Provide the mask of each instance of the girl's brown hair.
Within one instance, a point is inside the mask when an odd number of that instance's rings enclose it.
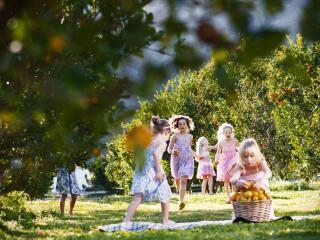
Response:
[[[174,132],[178,129],[178,125],[180,120],[185,120],[189,129],[190,130],[194,130],[194,125],[193,121],[190,117],[181,115],[176,115],[172,116],[169,120],[170,126],[172,131]]]
[[[164,119],[162,119],[158,116],[153,116],[151,119],[150,126],[151,124],[151,128],[154,134],[161,133],[162,133],[166,130],[168,130],[170,129],[170,125],[168,120]]]

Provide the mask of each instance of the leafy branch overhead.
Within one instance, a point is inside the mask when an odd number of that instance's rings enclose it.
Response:
[[[64,165],[71,167],[76,162],[81,165],[89,158],[97,155],[100,138],[107,134],[111,135],[120,122],[132,116],[132,111],[128,110],[124,100],[137,96],[150,97],[156,87],[171,76],[173,68],[197,68],[207,61],[199,52],[199,45],[189,44],[187,37],[191,36],[209,49],[219,67],[215,73],[223,89],[232,90],[238,82],[229,82],[229,73],[223,64],[234,58],[244,66],[251,65],[255,57],[267,56],[283,42],[286,31],[269,29],[264,26],[253,31],[250,27],[251,11],[256,8],[255,1],[163,1],[165,8],[163,18],[159,20],[156,15],[147,8],[156,1],[142,0],[127,1],[109,0],[80,0],[24,1],[0,1],[0,152],[0,192],[29,189],[35,197],[47,191],[49,182],[57,167]],[[312,41],[319,38],[319,31],[311,26],[318,26],[319,1],[309,0],[302,11],[300,26],[305,41]],[[187,3],[191,8],[199,6],[203,9],[203,18],[190,27],[189,22],[182,21],[176,13]],[[235,39],[218,29],[210,19],[211,15],[225,14],[237,36]],[[266,1],[262,1],[264,14],[271,15],[283,11],[285,1]],[[169,61],[165,65],[153,60],[140,65],[139,59],[144,59],[149,48],[157,52],[158,60],[169,56]],[[138,60],[133,67],[139,74],[125,73],[124,69],[133,58]],[[24,179],[16,182],[12,179]],[[40,187],[29,188],[36,185]]]

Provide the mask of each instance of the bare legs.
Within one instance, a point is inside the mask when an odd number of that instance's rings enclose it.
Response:
[[[206,193],[206,189],[208,183],[209,185],[209,194],[212,194],[213,192],[212,193],[213,189],[213,177],[210,175],[205,175],[207,176],[203,176],[202,187],[202,194],[205,194]]]
[[[213,177],[211,176],[209,176],[209,181],[208,179],[209,185],[209,194],[213,194]]]
[[[224,183],[225,186],[227,197],[226,203],[230,203],[230,185],[229,181],[225,181],[225,185]]]
[[[64,215],[65,203],[67,196],[67,194],[63,194],[61,195],[60,204],[60,211],[62,215]],[[70,207],[69,214],[71,215],[73,214],[73,210],[76,202],[77,195],[75,195],[71,194]]]
[[[131,221],[132,218],[138,207],[142,202],[143,198],[143,194],[141,193],[136,193],[134,196],[134,198],[130,204],[128,208],[127,213],[126,213],[124,221],[126,222]]]
[[[141,193],[136,193],[134,196],[134,198],[130,204],[128,208],[127,212],[124,219],[124,222],[130,222],[132,219],[137,209],[142,202],[143,200],[143,194]],[[165,225],[169,224],[169,208],[170,202],[164,203],[161,202],[161,208],[163,220],[163,224]]]
[[[225,186],[227,197],[226,203],[228,204],[231,203],[230,198],[230,181],[228,180],[225,181]],[[232,186],[232,192],[236,192],[236,187],[233,183]]]
[[[75,195],[71,195],[70,205],[69,214],[72,215],[73,214],[73,210],[76,202],[77,196]]]
[[[207,177],[203,177],[202,185],[201,189],[202,191],[201,190],[202,194],[204,194],[206,193],[206,189],[208,181],[208,178]]]
[[[185,192],[186,194],[187,181],[187,179],[188,181],[187,176],[183,176],[182,178],[181,176],[180,185],[179,198],[179,202],[182,203],[184,202]]]
[[[180,179],[175,179],[175,181],[177,193],[179,193],[180,189]]]
[[[165,203],[162,203],[161,201],[161,207],[163,219],[163,223],[164,225],[168,225],[169,223],[169,208],[170,204],[169,202]]]
[[[64,215],[64,211],[65,203],[67,196],[67,194],[63,194],[61,195],[60,204],[60,211],[62,215]]]

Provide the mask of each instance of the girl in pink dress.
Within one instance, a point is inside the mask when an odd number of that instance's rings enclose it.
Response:
[[[188,179],[192,179],[194,171],[194,156],[195,154],[191,148],[193,137],[189,132],[189,131],[194,129],[194,125],[192,119],[187,116],[175,115],[169,119],[171,129],[174,133],[171,139],[168,147],[168,151],[171,156],[170,164],[171,166],[171,175],[175,180],[176,186],[179,191],[179,210],[182,210],[185,206],[184,199],[186,191],[187,183]]]
[[[238,187],[248,188],[250,183],[250,182],[254,182],[254,186],[259,189],[262,188],[268,195],[270,192],[268,180],[272,175],[271,171],[257,143],[254,139],[250,138],[245,140],[240,144],[239,153],[239,158],[235,167],[230,181]],[[273,207],[270,214],[270,218],[273,219],[275,218]]]
[[[213,176],[215,176],[215,173],[212,165],[212,161],[209,154],[210,150],[216,149],[216,146],[209,146],[209,144],[208,140],[204,137],[200,137],[197,142],[196,147],[197,145],[197,149],[196,152],[199,157],[195,158],[199,163],[197,173],[197,177],[198,179],[202,179],[202,194],[205,194],[207,185],[208,182],[209,188],[209,194],[212,194],[213,182]]]
[[[231,204],[230,197],[230,182],[231,172],[237,161],[238,157],[238,141],[234,137],[234,133],[233,126],[227,123],[223,123],[219,128],[218,133],[218,141],[217,152],[215,158],[215,164],[217,164],[217,181],[224,182],[226,191],[227,197],[226,203]],[[234,192],[235,190],[235,186],[232,186]]]

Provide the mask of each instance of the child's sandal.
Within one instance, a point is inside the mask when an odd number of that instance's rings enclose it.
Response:
[[[180,204],[179,202],[179,210],[181,210],[185,207],[185,203],[181,202]]]

